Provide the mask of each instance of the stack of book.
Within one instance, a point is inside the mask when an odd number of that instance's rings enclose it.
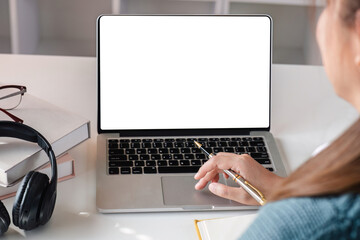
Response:
[[[65,180],[75,176],[74,163],[74,159],[67,153],[70,149],[84,141],[90,137],[89,125],[89,121],[79,115],[72,113],[26,93],[23,97],[21,104],[16,108],[10,111],[14,115],[24,120],[24,124],[28,125],[40,132],[51,144],[57,158],[58,166],[58,181]],[[0,140],[0,187],[0,199],[6,198],[14,195],[17,189],[19,183],[13,184],[17,182],[31,170],[38,170],[47,174],[50,176],[50,170],[49,159],[45,152],[36,144],[13,138],[1,137]],[[1,120],[10,120],[4,116]]]

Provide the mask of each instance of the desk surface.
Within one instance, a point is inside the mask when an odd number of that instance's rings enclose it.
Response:
[[[96,211],[95,200],[95,167],[96,145],[96,58],[83,57],[36,56],[26,55],[0,55],[0,83],[27,85],[28,93],[42,98],[52,103],[69,110],[78,113],[91,121],[92,138],[70,151],[71,155],[76,159],[76,178],[58,184],[57,202],[53,216],[48,224],[29,232],[24,232],[18,229],[12,224],[8,232],[4,235],[4,239],[16,239],[24,237],[36,239],[126,239],[147,240],[176,239],[197,239],[194,228],[193,219],[202,219],[218,217],[232,216],[247,213],[243,211],[225,212],[140,213],[132,214],[101,214]],[[278,144],[288,172],[292,171],[308,158],[316,147],[335,138],[358,117],[358,113],[347,103],[336,96],[326,76],[322,67],[290,65],[273,65],[271,130]],[[4,201],[8,210],[12,209],[13,197]]]

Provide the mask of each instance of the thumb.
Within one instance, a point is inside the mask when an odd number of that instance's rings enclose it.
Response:
[[[226,186],[226,185],[220,183],[214,182],[209,185],[209,190],[214,194],[218,196],[232,200],[238,201],[239,195],[241,194],[240,189],[240,188]]]
[[[240,187],[231,187],[215,182],[209,185],[209,190],[214,194],[218,196],[244,204],[249,205],[259,205],[253,198]]]

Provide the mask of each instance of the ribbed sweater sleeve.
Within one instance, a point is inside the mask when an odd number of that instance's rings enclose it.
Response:
[[[334,239],[360,239],[360,194],[346,194],[339,196],[305,198],[292,198],[268,204],[260,209],[258,216],[242,236],[239,240],[260,240],[264,239],[285,240],[298,240],[325,239],[329,240]]]

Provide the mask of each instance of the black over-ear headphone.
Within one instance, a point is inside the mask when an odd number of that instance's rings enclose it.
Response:
[[[44,150],[50,159],[52,176],[50,182],[47,175],[39,172],[31,171],[24,177],[17,191],[12,211],[13,223],[20,228],[26,230],[30,230],[35,228],[48,222],[54,210],[56,198],[57,172],[56,158],[49,142],[38,132],[34,129],[26,125],[19,123],[7,121],[0,121],[0,137],[7,137],[16,138],[36,143]],[[3,203],[0,200],[0,234],[6,232],[10,224],[10,217]]]

